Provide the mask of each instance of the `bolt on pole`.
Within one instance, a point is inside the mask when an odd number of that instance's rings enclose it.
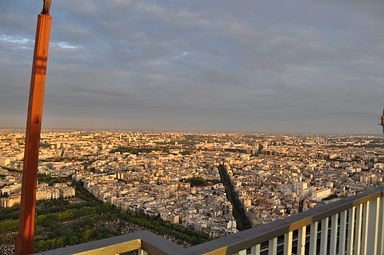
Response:
[[[50,31],[52,19],[49,13],[51,1],[45,0],[43,10],[38,16],[36,34],[34,54],[31,78],[27,120],[24,156],[21,196],[21,203],[19,216],[18,233],[16,240],[16,255],[33,254],[34,246],[35,207],[36,197],[37,173],[41,129],[45,87],[46,74],[50,36]]]

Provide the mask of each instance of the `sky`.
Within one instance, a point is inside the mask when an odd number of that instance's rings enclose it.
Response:
[[[379,120],[384,104],[384,0],[238,0],[107,0],[53,0],[51,12],[53,19],[47,75],[43,127],[47,128],[214,131],[334,133],[363,133],[380,134]],[[37,13],[41,11],[43,0],[0,0],[0,127],[25,127]]]

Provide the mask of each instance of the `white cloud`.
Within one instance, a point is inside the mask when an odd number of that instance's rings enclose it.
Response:
[[[60,48],[65,49],[77,49],[82,47],[74,45],[73,45],[67,42],[61,41],[62,42],[58,42],[54,44]]]
[[[3,34],[0,34],[0,41],[2,41],[17,44],[23,45],[30,44],[34,42],[35,41],[31,39],[26,37]]]

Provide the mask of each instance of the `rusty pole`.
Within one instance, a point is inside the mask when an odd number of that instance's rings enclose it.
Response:
[[[35,206],[38,160],[42,119],[45,85],[48,54],[50,35],[50,31],[52,18],[49,14],[50,0],[45,0],[43,10],[38,16],[36,34],[34,55],[31,78],[26,131],[23,172],[22,180],[21,203],[19,217],[18,234],[16,238],[16,255],[33,254],[34,246]]]

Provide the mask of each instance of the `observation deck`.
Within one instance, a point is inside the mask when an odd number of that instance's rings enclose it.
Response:
[[[109,255],[124,254],[153,255],[165,255],[169,254],[176,255],[264,255],[303,255],[330,254],[367,255],[384,254],[384,186],[353,196],[294,215],[281,220],[262,225],[228,236],[187,248],[178,245],[160,236],[148,231],[142,231],[129,234],[39,253],[39,255],[63,255],[67,254],[90,255],[102,254]]]

